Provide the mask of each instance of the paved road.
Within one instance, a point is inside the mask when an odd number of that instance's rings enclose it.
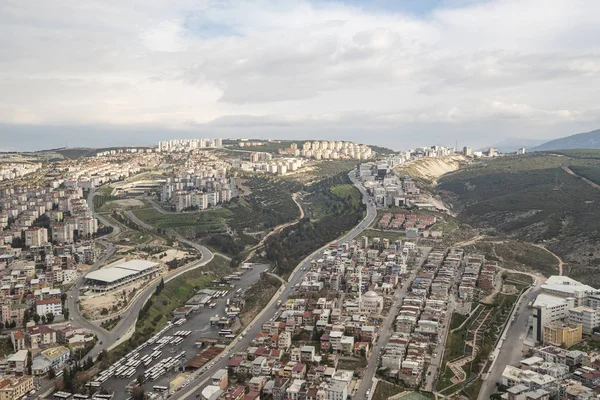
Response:
[[[456,288],[456,279],[458,274],[452,284],[451,293],[448,299],[448,303],[445,317],[443,323],[443,331],[439,336],[439,340],[433,352],[425,379],[424,391],[435,391],[435,385],[439,376],[440,371],[442,371],[441,366],[443,359],[444,351],[452,315],[456,305],[455,296]]]
[[[477,400],[486,400],[490,398],[490,395],[496,391],[496,382],[500,381],[503,370],[508,365],[513,365],[519,362],[522,357],[521,351],[523,347],[523,343],[526,337],[529,318],[531,311],[528,307],[529,302],[535,299],[539,293],[542,283],[542,279],[538,279],[536,285],[523,297],[519,306],[514,313],[516,319],[506,331],[506,337],[497,355],[493,365],[484,381]]]
[[[65,304],[69,310],[73,325],[82,327],[92,331],[97,335],[98,341],[96,345],[89,354],[94,359],[103,351],[114,347],[129,337],[135,325],[140,310],[153,293],[159,282],[158,280],[146,287],[134,300],[129,306],[126,313],[117,326],[110,331],[107,331],[84,318],[80,313],[78,305],[79,295],[80,288],[84,286],[84,280],[80,278],[72,287],[68,293],[68,298]],[[178,269],[163,277],[166,282],[190,270],[203,266],[213,259],[213,254],[205,247],[182,238],[179,238],[200,252],[202,257],[200,261]],[[107,248],[106,253],[90,268],[90,272],[97,269],[105,263],[108,258],[115,252],[115,247],[109,243],[103,243]],[[120,231],[119,226],[111,225],[107,220],[100,221],[107,226],[113,226],[114,229],[110,236],[117,235]],[[91,191],[88,197],[88,203],[91,211],[94,212],[93,207],[93,201],[94,191]],[[100,217],[96,213],[96,217]]]
[[[296,284],[301,283],[303,275],[302,270],[310,265],[310,262],[319,258],[322,252],[329,245],[326,245],[314,252],[299,263],[288,279],[288,284],[279,291],[279,295],[271,301],[270,305],[263,310],[245,330],[245,335],[239,337],[239,340],[233,345],[229,351],[223,353],[219,359],[214,361],[210,367],[195,380],[183,390],[174,394],[171,398],[176,399],[194,398],[201,390],[212,375],[219,369],[227,367],[228,359],[228,355],[233,352],[242,351],[249,347],[252,340],[262,329],[262,325],[274,316],[277,308],[273,306],[276,300],[286,301],[292,292]],[[377,214],[375,206],[368,201],[368,196],[364,188],[355,179],[355,170],[348,175],[352,181],[363,194],[363,203],[367,205],[367,213],[364,219],[355,227],[336,241],[340,242],[345,242],[353,239],[374,221]]]
[[[270,266],[266,265],[257,265],[251,270],[245,270],[240,280],[236,280],[234,290],[228,287],[224,288],[231,291],[224,297],[214,299],[216,306],[213,308],[199,309],[201,310],[190,313],[187,318],[187,322],[180,327],[175,327],[167,331],[164,335],[172,335],[174,331],[183,330],[189,330],[193,333],[185,338],[181,344],[176,346],[169,346],[163,350],[162,358],[172,355],[170,352],[172,347],[175,352],[186,351],[185,360],[191,359],[198,351],[195,342],[200,337],[219,338],[218,334],[219,328],[210,325],[210,318],[215,315],[225,315],[226,302],[228,298],[233,297],[237,288],[245,288],[259,280],[262,272]],[[119,379],[114,377],[109,380],[102,386],[110,391],[115,391],[115,395],[114,400],[125,400],[131,396],[125,391],[126,385],[136,378],[138,373],[144,370],[143,366],[138,366],[136,374],[132,378],[126,379]],[[157,380],[145,382],[143,386],[146,392],[152,392],[153,385],[169,386],[170,382],[174,379],[177,373],[169,372]],[[140,351],[140,357],[153,352],[153,346],[149,346]]]
[[[379,364],[378,359],[389,339],[393,330],[394,321],[411,285],[416,276],[418,271],[426,260],[431,248],[423,248],[422,255],[415,265],[407,280],[402,283],[402,287],[394,293],[395,300],[384,322],[380,327],[377,340],[373,347],[367,366],[364,371],[362,379],[359,388],[353,398],[360,399],[366,399],[371,397],[374,393],[370,393],[368,397],[366,391],[371,388],[373,384],[373,379]]]

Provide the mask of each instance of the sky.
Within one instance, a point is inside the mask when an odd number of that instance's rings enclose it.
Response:
[[[550,139],[600,128],[600,23],[600,1],[594,0],[270,0],[173,0],[42,1],[34,0],[2,0],[0,10],[0,150],[29,150],[60,147],[146,145],[174,138],[213,137],[350,140],[400,149],[433,144],[481,147],[512,137]]]

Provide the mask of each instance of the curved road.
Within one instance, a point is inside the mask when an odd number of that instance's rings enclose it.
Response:
[[[245,335],[239,337],[235,345],[231,346],[230,350],[222,353],[221,358],[211,363],[209,367],[183,390],[175,393],[171,398],[176,399],[195,398],[196,394],[199,394],[209,378],[219,369],[226,368],[229,360],[228,354],[243,350],[249,347],[252,340],[262,329],[262,325],[270,319],[272,319],[278,308],[272,306],[277,299],[283,302],[287,300],[296,284],[300,283],[303,277],[302,270],[310,265],[311,261],[318,259],[321,255],[322,251],[330,245],[328,243],[308,256],[299,263],[288,279],[288,284],[278,291],[279,295],[273,298],[269,304],[250,324],[245,330]],[[348,176],[363,195],[363,203],[367,205],[367,213],[363,220],[347,233],[336,240],[339,242],[345,242],[353,239],[374,221],[377,214],[376,208],[368,200],[368,196],[364,188],[356,181],[355,174],[356,170],[352,170]]]
[[[74,326],[80,326],[93,332],[98,336],[98,341],[95,347],[90,351],[89,355],[94,359],[103,351],[114,347],[124,341],[128,333],[133,333],[130,328],[134,328],[140,310],[154,292],[159,280],[157,279],[143,290],[128,307],[126,315],[113,330],[108,331],[89,321],[80,314],[78,305],[80,288],[83,287],[83,280],[81,277],[67,293],[68,297],[65,306],[69,309],[70,317]],[[213,254],[205,247],[179,237],[178,240],[184,241],[201,253],[201,261],[173,271],[163,277],[166,282],[188,271],[205,265],[213,259]],[[92,266],[88,272],[94,271],[104,264],[115,252],[115,248],[112,244],[101,242],[107,249],[105,254]],[[113,236],[120,233],[120,228],[111,224],[105,219],[95,213],[93,209],[93,197],[95,193],[92,189],[88,197],[88,205],[91,211],[101,222],[107,226],[113,226],[113,232],[106,236]]]

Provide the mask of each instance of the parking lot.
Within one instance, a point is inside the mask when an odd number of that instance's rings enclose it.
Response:
[[[228,290],[228,294],[210,301],[217,304],[214,308],[201,308],[197,311],[193,311],[186,317],[186,322],[178,326],[173,325],[167,328],[156,341],[139,350],[136,359],[148,358],[157,350],[153,350],[163,342],[169,342],[160,349],[160,355],[153,358],[151,363],[144,367],[143,363],[136,367],[134,374],[126,378],[111,377],[102,383],[102,387],[115,394],[114,400],[124,400],[130,397],[126,390],[127,385],[148,369],[166,359],[171,358],[168,362],[170,370],[153,381],[148,380],[143,384],[144,392],[149,393],[153,392],[153,386],[169,387],[170,382],[174,380],[180,372],[175,371],[180,367],[185,367],[186,362],[194,357],[201,349],[196,346],[196,341],[199,337],[208,338],[223,339],[218,335],[219,328],[210,324],[210,318],[216,315],[225,316],[225,311],[227,299],[233,297],[239,288],[246,288],[258,280],[261,273],[269,267],[265,265],[257,265],[251,270],[246,270],[239,280],[231,281],[235,288],[227,287],[217,287],[216,290]],[[177,331],[191,331],[191,335],[183,336],[179,340],[175,339]],[[173,345],[174,341],[179,343]],[[131,358],[131,353],[127,355]],[[192,373],[183,373],[187,375]]]

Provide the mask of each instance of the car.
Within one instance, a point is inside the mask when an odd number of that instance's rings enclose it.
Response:
[[[370,387],[368,390],[367,388],[366,395],[369,396],[370,392]]]

